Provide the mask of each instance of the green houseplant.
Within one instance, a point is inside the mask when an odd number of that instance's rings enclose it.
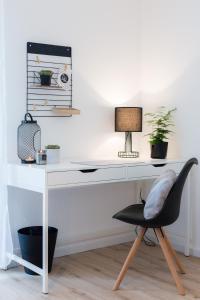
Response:
[[[41,84],[43,86],[50,86],[51,84],[51,80],[53,73],[51,70],[42,70],[39,72]]]
[[[45,146],[45,148],[47,152],[47,163],[54,164],[59,163],[60,159],[60,146],[58,145],[49,145]]]
[[[146,113],[145,115],[147,118],[147,123],[152,126],[152,132],[148,134],[149,138],[149,142],[151,146],[151,158],[163,159],[166,158],[167,154],[168,144],[167,139],[168,141],[169,136],[173,131],[170,129],[174,126],[173,119],[173,113],[175,112],[176,108],[174,108],[170,110],[166,109],[166,107],[162,106],[160,107],[159,107],[158,111],[154,113]]]

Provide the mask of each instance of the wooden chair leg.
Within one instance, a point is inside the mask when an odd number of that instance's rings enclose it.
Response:
[[[164,230],[162,229],[164,228],[161,229],[164,236],[166,242],[168,246],[169,250],[170,251],[172,256],[173,256],[178,268],[180,273],[182,274],[186,274],[186,273],[177,255],[177,254],[173,248]]]
[[[117,290],[119,288],[120,284],[122,281],[127,271],[131,261],[134,257],[140,245],[144,235],[147,229],[146,228],[142,228],[140,232],[136,238],[130,251],[120,272],[115,283],[113,287],[113,291]]]
[[[156,234],[158,238],[160,245],[166,260],[169,268],[176,284],[178,291],[180,295],[185,295],[185,290],[182,284],[178,274],[176,270],[176,267],[174,263],[173,258],[170,251],[167,243],[162,233],[161,229],[155,229]]]

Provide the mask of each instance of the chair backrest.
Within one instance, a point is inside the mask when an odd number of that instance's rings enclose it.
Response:
[[[153,220],[155,224],[159,227],[165,226],[174,223],[177,219],[179,215],[180,211],[180,206],[183,188],[189,172],[192,167],[194,164],[198,164],[198,160],[196,158],[192,158],[186,162],[183,168],[177,177],[177,178],[168,195],[162,208],[160,212]]]

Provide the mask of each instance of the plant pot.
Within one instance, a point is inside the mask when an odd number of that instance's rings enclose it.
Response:
[[[44,74],[40,75],[40,79],[42,87],[43,86],[50,86],[51,85],[51,81],[52,75],[42,75]]]
[[[165,159],[167,155],[168,143],[169,142],[163,142],[156,144],[152,144],[151,147],[151,158],[161,159]]]
[[[60,149],[46,149],[47,153],[47,163],[50,164],[55,164],[60,162]]]
[[[40,268],[42,268],[42,261],[43,263],[42,254],[42,238],[43,234],[42,230],[42,226],[31,226],[33,227],[28,227],[22,228],[18,230],[18,234],[20,247],[21,248],[22,258],[39,267]],[[53,227],[48,227],[48,270],[49,274],[51,272],[54,254],[58,230],[59,229],[57,229]],[[27,274],[32,275],[39,275],[26,267],[24,269]]]

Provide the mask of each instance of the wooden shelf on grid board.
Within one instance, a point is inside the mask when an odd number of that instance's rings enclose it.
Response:
[[[63,115],[78,115],[80,114],[80,110],[70,107],[54,107],[53,109],[52,107],[52,112]]]
[[[53,84],[49,86],[47,86],[39,84],[33,84],[28,87],[31,89],[40,89],[55,90],[53,89],[65,90],[65,88],[61,86],[54,84]]]

